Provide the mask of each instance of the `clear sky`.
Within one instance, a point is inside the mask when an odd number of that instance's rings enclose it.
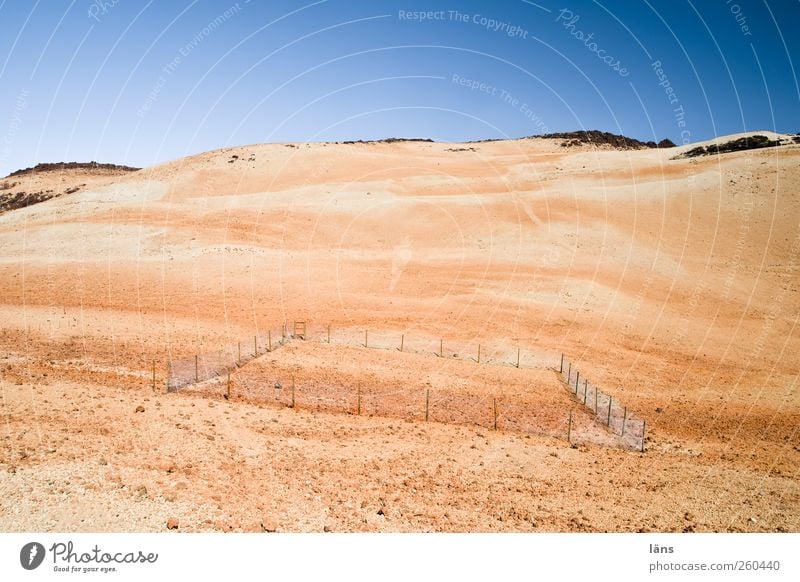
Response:
[[[726,0],[536,0],[473,1],[295,0],[200,0],[180,2],[133,0],[0,0],[0,175],[43,161],[100,161],[143,166],[230,145],[270,142],[422,137],[450,142],[596,128],[645,140],[668,138],[679,144],[747,130],[800,131],[800,92],[798,88],[800,1]]]

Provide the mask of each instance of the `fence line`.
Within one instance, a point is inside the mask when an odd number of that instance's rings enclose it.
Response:
[[[402,332],[387,333],[366,329],[341,328],[335,329],[329,325],[309,331],[305,339],[335,345],[356,346],[366,348],[434,356],[468,362],[473,362],[483,365],[493,365],[523,369],[542,369],[548,367],[542,362],[537,363],[536,353],[523,350],[521,346],[516,344],[502,348],[480,341],[469,342],[462,340],[455,340],[442,337],[414,337]]]
[[[359,340],[353,337],[347,337],[348,329],[338,330],[339,334],[329,325],[310,333],[306,322],[294,322],[294,326],[286,322],[276,328],[268,328],[260,333],[219,350],[196,355],[190,359],[169,359],[168,390],[172,391],[188,385],[213,379],[234,371],[250,361],[283,346],[288,341],[296,337],[333,345],[356,346],[372,349],[395,350],[407,353],[436,356],[461,361],[472,361],[482,365],[512,367],[520,369],[540,369],[545,366],[530,364],[536,355],[515,345],[509,352],[493,348],[482,342],[471,344],[456,340],[413,338],[403,333],[398,334],[380,333],[365,329]]]
[[[619,437],[626,447],[644,452],[646,435],[646,420],[639,417],[611,395],[603,392],[596,386],[588,381],[562,353],[559,368],[559,372],[566,387],[574,397],[583,407],[594,415],[595,421],[606,426],[609,431]]]
[[[247,363],[263,355],[271,352],[283,346],[294,337],[288,333],[286,323],[274,330],[269,328],[246,339],[230,345],[220,350],[195,355],[192,359],[170,359],[168,365],[167,392],[175,391],[183,387],[221,377],[234,372]]]
[[[278,372],[268,368],[262,368],[257,371],[243,369],[236,374],[233,391],[237,400],[300,409],[392,418],[415,421],[474,426],[490,430],[503,430],[567,440],[568,411],[557,405],[544,405],[532,399],[513,397],[505,399],[495,395],[468,394],[444,388],[431,388],[424,384],[403,386],[399,389],[382,389],[357,381],[349,383],[327,379],[323,381],[301,380],[285,372]],[[223,379],[216,383],[199,388],[218,396],[224,396],[226,389]],[[593,423],[586,417],[582,425],[584,429]],[[573,429],[573,442],[581,442]]]
[[[393,349],[406,353],[424,354],[474,362],[478,365],[510,366],[525,369],[546,368],[530,364],[537,359],[516,345],[511,351],[494,349],[482,342],[474,344],[474,355],[466,350],[471,346],[465,342],[414,338],[403,334],[389,334],[363,330],[360,339],[348,336],[353,330],[332,330],[330,325],[311,333],[306,322],[296,322],[291,326],[286,323],[216,351],[169,361],[167,392],[173,392],[185,388],[245,400],[299,408],[476,426],[552,437],[572,442],[597,442],[630,448],[637,434],[643,435],[644,425],[630,411],[624,410],[619,421],[620,404],[587,382],[581,383],[577,370],[562,356],[562,378],[567,365],[566,383],[576,382],[575,395],[595,415],[576,415],[559,405],[546,405],[517,396],[500,398],[495,395],[478,395],[427,386],[404,385],[383,391],[361,383],[350,385],[344,383],[306,381],[270,370],[243,368],[248,362],[282,347],[297,338],[337,345],[356,345],[369,349]],[[604,436],[594,428],[602,412],[607,410],[609,433]],[[155,368],[152,382],[155,388]]]

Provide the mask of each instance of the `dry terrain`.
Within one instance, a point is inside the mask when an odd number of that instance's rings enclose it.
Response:
[[[702,143],[675,148],[630,150],[551,138],[460,144],[421,142],[257,145],[224,149],[133,172],[87,168],[51,169],[3,179],[22,192],[56,192],[51,199],[0,213],[0,531],[162,531],[169,525],[191,531],[800,531],[800,356],[800,144],[677,158]],[[644,453],[613,435],[567,388],[558,373],[562,352],[584,377],[648,424]],[[307,321],[308,336],[281,343],[283,325]],[[565,438],[570,412],[574,433]]]

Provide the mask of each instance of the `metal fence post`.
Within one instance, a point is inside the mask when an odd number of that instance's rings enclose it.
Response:
[[[568,429],[568,443],[571,443],[571,438],[572,418],[572,411],[569,412]]]

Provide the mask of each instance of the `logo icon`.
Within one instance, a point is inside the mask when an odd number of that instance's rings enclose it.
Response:
[[[20,552],[20,562],[23,568],[27,570],[33,570],[40,566],[45,557],[45,549],[43,545],[37,542],[30,542],[23,546]]]

